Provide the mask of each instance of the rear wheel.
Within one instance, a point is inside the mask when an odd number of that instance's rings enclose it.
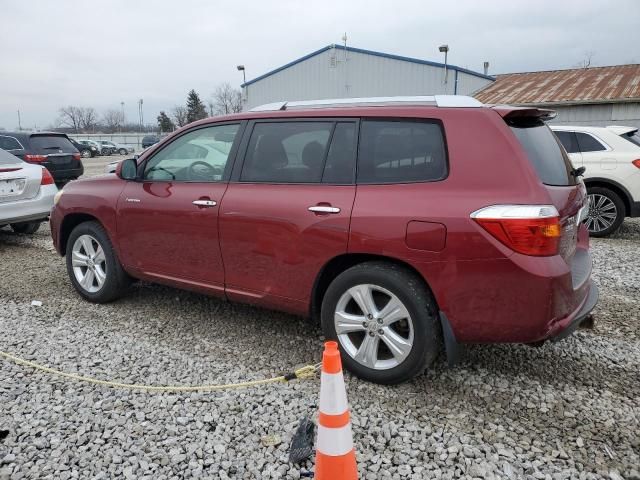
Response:
[[[11,224],[11,228],[15,233],[24,234],[33,234],[38,231],[41,223],[39,220],[34,222],[24,222]]]
[[[121,155],[126,155],[128,153],[126,149],[122,148],[120,148],[118,152]]]
[[[81,156],[84,158],[88,158],[91,157],[91,151],[89,150],[82,150],[81,152]]]
[[[107,235],[102,226],[96,222],[85,222],[75,227],[68,239],[66,249],[66,261],[68,274],[76,290],[87,300],[97,303],[107,303],[123,295],[130,283],[130,279],[122,267]]]
[[[383,262],[368,262],[353,267],[340,274],[330,285],[323,299],[321,313],[323,329],[326,337],[338,341],[345,366],[359,377],[378,383],[393,384],[405,381],[424,371],[433,361],[437,355],[441,344],[441,331],[437,316],[435,302],[420,278],[412,272],[395,264]]]
[[[588,188],[588,200],[589,210],[588,215],[584,222],[591,236],[596,237],[605,237],[611,234],[617,230],[623,222],[625,215],[625,206],[619,195],[611,190],[601,187]]]

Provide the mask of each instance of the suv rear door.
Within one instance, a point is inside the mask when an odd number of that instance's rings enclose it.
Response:
[[[32,158],[37,159],[32,163],[38,163],[46,167],[50,172],[56,181],[58,181],[81,175],[83,167],[78,151],[64,134],[46,133],[30,134],[27,155],[22,157],[28,162]]]
[[[266,305],[276,304],[281,308],[300,313],[307,312],[310,293],[318,272],[331,258],[347,252],[350,217],[355,194],[353,181],[358,122],[352,119],[306,119],[259,120],[250,122],[241,149],[244,160],[234,173],[222,203],[220,217],[221,242],[226,274],[225,280],[227,296],[231,299]]]

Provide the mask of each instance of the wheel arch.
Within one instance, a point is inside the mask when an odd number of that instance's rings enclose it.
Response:
[[[438,313],[438,304],[437,299],[427,280],[415,267],[408,263],[397,258],[381,255],[365,253],[346,253],[332,258],[323,266],[316,277],[311,294],[310,309],[310,317],[315,321],[319,322],[320,316],[320,309],[324,295],[331,282],[341,273],[350,268],[359,264],[372,261],[382,261],[394,264],[402,267],[416,275],[422,282],[436,304],[436,311],[434,314]]]
[[[100,224],[104,228],[104,224],[96,216],[83,212],[76,212],[66,215],[62,220],[59,232],[60,236],[60,248],[62,257],[66,254],[66,246],[69,237],[74,228],[82,223],[90,221],[94,221]],[[105,227],[105,232],[109,235],[107,230]]]
[[[633,202],[631,195],[626,188],[617,182],[606,178],[594,177],[583,180],[588,190],[591,187],[607,188],[619,195],[625,206],[625,217],[630,216]]]

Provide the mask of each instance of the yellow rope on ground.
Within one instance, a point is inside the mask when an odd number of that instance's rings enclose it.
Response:
[[[47,373],[82,382],[109,387],[152,392],[166,392],[173,393],[203,391],[213,391],[243,388],[260,385],[283,382],[287,382],[294,379],[304,379],[314,377],[316,373],[320,368],[321,364],[309,365],[302,367],[287,375],[283,375],[271,378],[250,381],[217,385],[211,384],[207,385],[187,386],[158,386],[138,384],[131,384],[97,379],[73,373],[68,373],[27,360],[21,358],[6,352],[0,351],[0,356],[19,365],[26,366]]]

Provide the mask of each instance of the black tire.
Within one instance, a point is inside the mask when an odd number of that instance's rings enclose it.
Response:
[[[91,302],[96,303],[108,303],[124,295],[131,282],[131,279],[122,267],[110,240],[104,229],[98,222],[92,221],[82,223],[75,227],[69,236],[66,247],[66,264],[69,277],[75,289],[82,297]],[[91,236],[99,244],[103,251],[105,256],[105,270],[106,278],[101,288],[95,292],[90,292],[83,288],[77,280],[73,270],[72,259],[72,253],[73,245],[79,237],[86,234]]]
[[[41,222],[39,221],[35,221],[33,222],[24,222],[11,224],[11,228],[15,233],[24,234],[33,234],[39,230]]]
[[[359,377],[379,384],[397,384],[408,380],[423,372],[436,358],[441,348],[442,342],[441,328],[438,317],[436,303],[424,282],[419,276],[404,267],[384,261],[376,261],[363,263],[350,268],[336,277],[329,286],[323,298],[321,310],[321,320],[324,333],[327,338],[338,340],[344,366]],[[374,369],[359,362],[347,352],[338,337],[334,320],[335,312],[341,297],[353,286],[367,284],[381,287],[396,296],[408,311],[413,325],[413,341],[410,352],[402,362],[395,366],[385,369]],[[385,344],[383,337],[379,336],[380,345]],[[372,332],[364,333],[363,341],[367,335],[374,336]]]
[[[122,148],[118,150],[118,153],[121,155],[126,155],[128,153],[126,149]]]
[[[585,223],[589,231],[590,236],[599,238],[609,236],[617,230],[624,221],[626,210],[624,202],[617,193],[607,188],[601,187],[589,187],[587,192],[590,198],[590,209]],[[600,199],[604,197],[609,200],[615,207],[615,217],[610,225],[602,229],[603,224],[597,220],[598,215],[597,211],[592,211],[592,198]]]
[[[80,151],[82,159],[83,158],[88,158],[92,155],[90,150],[85,150],[87,149]]]

